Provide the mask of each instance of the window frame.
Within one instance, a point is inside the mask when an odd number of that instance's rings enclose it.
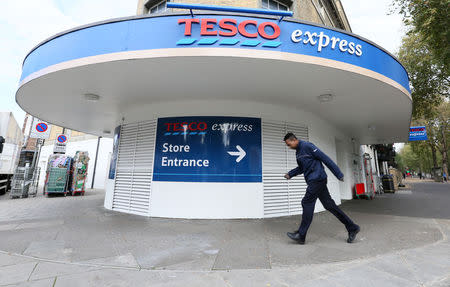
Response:
[[[270,8],[270,2],[273,2],[277,4],[277,8],[276,11],[291,11],[291,7],[292,3],[290,4],[287,3],[283,1],[275,0],[261,0],[261,8],[263,9],[272,10],[274,10]],[[286,10],[282,10],[278,7],[282,6],[286,8]],[[264,2],[267,2],[267,6],[265,8],[264,6]]]
[[[166,12],[168,10],[167,5],[168,2],[170,2],[170,0],[165,0],[155,1],[149,0],[145,5],[145,6],[147,9],[147,14],[158,14]],[[163,11],[160,11],[159,5],[164,4],[165,8]],[[154,9],[156,9],[156,11],[154,12],[150,12]],[[151,7],[150,5],[151,2]]]

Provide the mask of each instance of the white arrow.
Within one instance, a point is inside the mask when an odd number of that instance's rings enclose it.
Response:
[[[237,160],[235,161],[239,163],[246,155],[246,152],[238,145],[236,145],[236,147],[238,151],[228,151],[228,155],[229,154],[232,156],[239,156],[235,159]]]

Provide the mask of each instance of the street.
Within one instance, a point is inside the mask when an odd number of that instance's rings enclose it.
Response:
[[[148,218],[112,212],[103,208],[103,190],[91,190],[83,197],[44,197],[10,200],[4,196],[0,197],[0,286],[237,286],[450,286],[450,280],[450,211],[447,207],[450,203],[450,184],[428,182],[411,184],[411,189],[404,189],[395,194],[380,195],[373,200],[354,200],[344,203],[342,207],[363,229],[354,244],[346,244],[346,230],[330,213],[324,212],[316,214],[304,246],[294,244],[284,234],[297,228],[300,216],[255,220],[195,220]]]

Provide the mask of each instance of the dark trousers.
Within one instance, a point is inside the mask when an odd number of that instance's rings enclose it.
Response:
[[[357,229],[357,225],[339,208],[331,197],[327,187],[327,180],[322,180],[324,181],[309,182],[307,188],[306,193],[302,200],[303,213],[302,214],[302,221],[298,231],[301,237],[305,237],[313,218],[314,211],[316,200],[319,199],[326,210],[330,211],[333,214],[343,223],[348,231],[353,231]]]

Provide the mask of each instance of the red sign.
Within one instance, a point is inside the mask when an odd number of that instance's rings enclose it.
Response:
[[[47,124],[43,123],[40,123],[36,125],[36,130],[39,132],[43,132],[47,131],[48,127]]]
[[[249,38],[257,38],[258,35],[266,39],[272,40],[278,38],[281,32],[280,28],[275,22],[265,22],[259,23],[255,20],[245,20],[239,23],[234,19],[229,18],[223,19],[217,22],[217,19],[211,18],[198,19],[190,18],[186,19],[179,19],[177,23],[185,25],[185,29],[184,36],[191,36],[192,32],[192,25],[196,24],[200,25],[200,36],[223,36],[230,37],[234,36],[238,33],[243,36]],[[249,25],[257,28],[257,32],[250,33],[248,30]],[[272,32],[270,33],[266,31],[267,26],[271,28]]]
[[[207,129],[207,123],[203,122],[189,122],[191,123],[185,122],[178,122],[176,123],[165,123],[168,132],[175,131],[173,132],[184,131],[203,131]]]
[[[67,137],[64,135],[59,135],[57,138],[58,142],[63,143],[65,143],[67,141]]]

